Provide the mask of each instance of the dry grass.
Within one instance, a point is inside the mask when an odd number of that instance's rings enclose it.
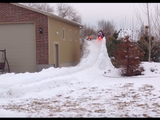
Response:
[[[153,86],[145,84],[137,89],[134,88],[134,84],[132,83],[128,83],[117,87],[117,86],[112,88],[100,89],[96,87],[89,87],[91,88],[83,87],[79,87],[78,91],[83,93],[78,96],[80,97],[75,98],[69,94],[71,93],[78,92],[73,90],[69,90],[67,94],[58,94],[50,98],[32,99],[26,99],[20,101],[22,102],[11,102],[7,104],[3,105],[0,105],[0,109],[1,108],[8,110],[20,112],[25,112],[28,118],[29,117],[159,117],[160,115],[160,103],[157,102],[157,100],[160,100],[160,96],[156,95],[153,91],[156,89]],[[132,111],[136,111],[135,113]]]

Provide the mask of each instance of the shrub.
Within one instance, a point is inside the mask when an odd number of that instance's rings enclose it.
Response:
[[[117,44],[116,54],[114,54],[115,59],[116,63],[120,65],[121,69],[120,68],[121,72],[121,75],[124,76],[131,76],[142,75],[143,70],[144,71],[143,67],[140,67],[141,62],[140,59],[143,55],[144,53],[139,50],[137,46],[136,46],[134,42],[132,42],[129,40],[129,36],[127,36],[123,39],[123,43],[121,44]]]

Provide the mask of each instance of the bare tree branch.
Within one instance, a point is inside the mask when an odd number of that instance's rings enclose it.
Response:
[[[57,3],[57,6],[56,11],[58,15],[59,16],[63,18],[65,18],[75,22],[81,23],[81,17],[78,12],[78,11],[74,9],[71,5],[64,3]]]
[[[115,29],[115,27],[113,21],[109,22],[111,21],[99,20],[97,23],[99,31],[100,30],[102,30],[105,36],[105,37],[110,36],[114,33]]]
[[[54,7],[50,6],[50,4],[48,3],[20,3],[29,7],[30,7],[41,10],[47,12],[54,14],[53,13],[55,12]]]

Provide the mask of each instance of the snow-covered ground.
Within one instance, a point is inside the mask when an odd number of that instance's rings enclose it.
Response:
[[[107,50],[105,45],[106,43],[105,37],[103,40],[99,40],[85,41],[86,45],[86,48],[84,56],[78,65],[73,67],[53,68],[44,69],[40,72],[32,73],[22,73],[18,74],[12,73],[8,73],[0,75],[0,117],[160,117],[160,63],[150,62],[152,63],[144,62],[141,65],[145,68],[144,75],[140,76],[128,77],[121,77],[119,74],[118,69],[114,68],[108,56]]]

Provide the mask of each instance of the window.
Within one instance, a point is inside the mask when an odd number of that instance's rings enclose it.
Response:
[[[69,34],[69,38],[71,42],[72,39],[72,31],[70,29]]]
[[[77,35],[77,30],[75,33],[75,39],[77,43],[77,38],[78,40]]]
[[[64,41],[65,39],[65,28],[63,28],[62,33],[62,37]]]

